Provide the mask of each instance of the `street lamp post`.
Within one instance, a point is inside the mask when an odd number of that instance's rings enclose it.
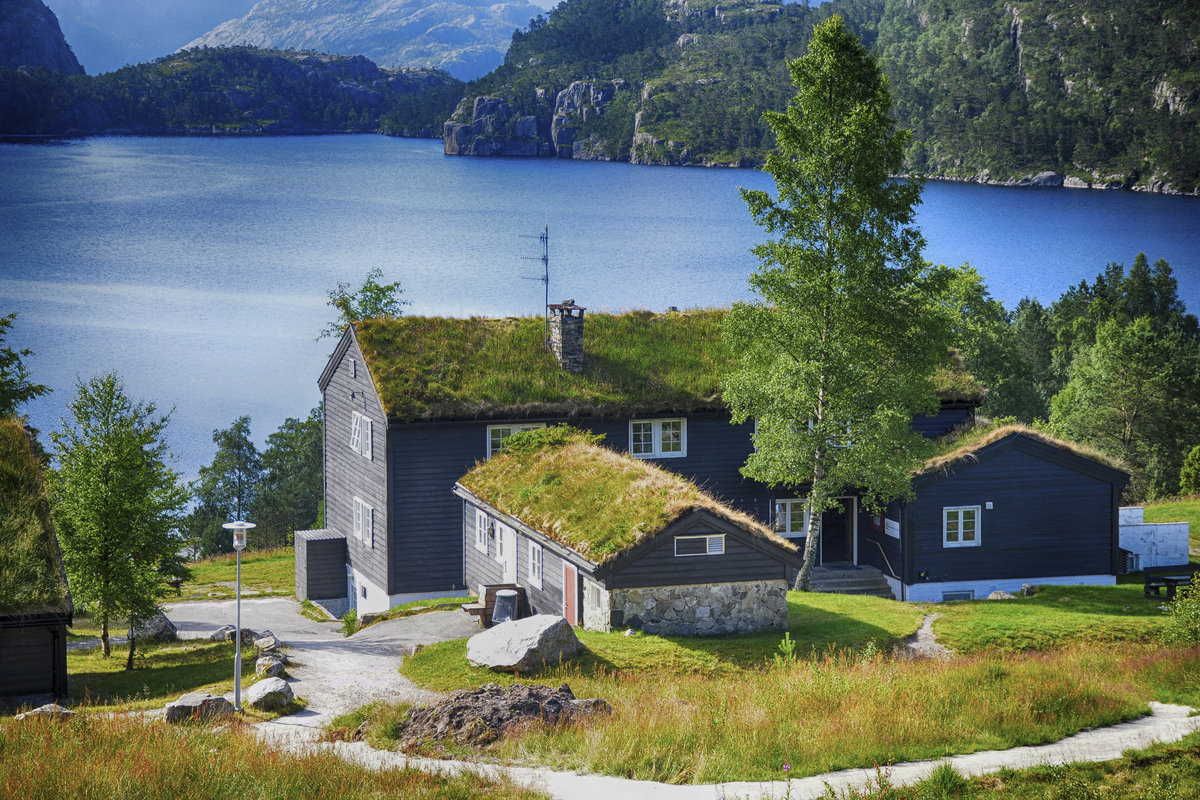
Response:
[[[234,708],[239,711],[243,710],[240,703],[241,687],[241,611],[240,600],[241,578],[241,552],[246,546],[247,530],[257,526],[252,523],[239,520],[223,524],[224,528],[231,530],[233,535],[233,546],[236,552],[237,572],[236,605],[235,662],[235,693]]]

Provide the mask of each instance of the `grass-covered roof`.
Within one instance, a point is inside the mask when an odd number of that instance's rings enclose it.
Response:
[[[922,467],[919,474],[930,474],[945,470],[962,460],[971,458],[982,449],[1013,434],[1021,434],[1043,443],[1118,470],[1128,471],[1120,460],[1089,446],[1061,439],[1041,430],[1017,422],[1006,422],[998,423],[981,419],[977,424],[958,429],[937,442],[937,451]]]
[[[576,416],[675,413],[722,409],[721,380],[732,370],[734,358],[720,332],[725,310],[711,309],[657,314],[643,311],[620,314],[587,313],[584,326],[584,370],[580,375],[564,371],[544,346],[545,330],[542,316],[503,319],[408,317],[364,320],[356,325],[356,334],[387,415],[399,420],[475,417]],[[933,377],[943,400],[978,400],[984,393],[978,384],[956,361]]]
[[[750,516],[726,506],[684,478],[653,465],[599,446],[600,437],[562,425],[518,433],[506,440],[502,451],[487,461],[478,463],[459,483],[495,509],[516,518],[548,538],[575,551],[597,564],[608,561],[696,509],[706,510],[729,521],[753,535],[761,537],[793,552],[796,548]]]
[[[17,419],[0,420],[0,616],[31,615],[45,613],[71,614],[70,599],[50,515],[49,501],[38,463],[22,424]]]

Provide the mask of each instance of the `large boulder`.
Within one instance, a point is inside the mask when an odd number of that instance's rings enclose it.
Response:
[[[226,625],[216,630],[209,636],[209,640],[215,642],[221,642],[232,641],[236,630],[234,626]]]
[[[467,659],[474,666],[484,666],[496,671],[526,672],[546,665],[553,665],[581,650],[582,646],[569,623],[560,616],[540,614],[523,619],[508,621],[473,636],[468,640]]]
[[[273,657],[265,656],[257,659],[255,672],[257,677],[261,678],[265,677],[270,678],[281,678],[285,672],[285,666],[282,660]]]
[[[295,696],[289,684],[280,677],[269,677],[257,682],[250,687],[247,693],[247,701],[250,706],[260,710],[279,710],[287,707],[295,701]]]
[[[176,627],[162,612],[158,612],[155,616],[134,628],[133,632],[136,640],[144,642],[149,641],[161,642],[174,641],[178,638]]]
[[[557,689],[539,685],[517,685],[506,687],[489,684],[475,689],[455,691],[447,698],[432,706],[414,708],[400,730],[399,748],[407,751],[450,742],[460,745],[485,746],[513,731],[521,731],[535,725],[555,726],[577,722],[594,715],[611,713],[611,706],[603,699],[576,699],[566,683]]]
[[[248,628],[241,628],[241,643],[244,647],[252,645],[255,639],[259,638],[259,634]],[[237,635],[237,629],[232,627],[227,631],[225,640],[229,642],[233,642]]]
[[[281,644],[280,640],[270,631],[264,631],[259,637],[254,639],[253,643],[256,655],[261,656],[277,650]]]
[[[49,719],[57,721],[67,721],[76,716],[76,712],[58,705],[55,703],[51,703],[14,716],[14,721],[21,721],[27,719]]]
[[[168,704],[165,709],[165,721],[172,724],[176,724],[192,720],[201,721],[231,717],[234,713],[234,706],[223,697],[209,694],[204,692],[196,692],[183,695],[172,703]]]

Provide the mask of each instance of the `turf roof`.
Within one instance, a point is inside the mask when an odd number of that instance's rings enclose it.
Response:
[[[948,469],[953,464],[972,457],[980,450],[1011,435],[1020,434],[1051,446],[1097,462],[1114,469],[1127,472],[1126,468],[1121,461],[1086,445],[1057,438],[1045,432],[1020,423],[999,424],[981,420],[979,424],[958,429],[940,440],[937,454],[926,461],[918,474],[929,474]]]
[[[459,483],[470,492],[499,511],[516,518],[548,538],[575,551],[597,564],[605,563],[695,510],[706,510],[729,521],[751,534],[793,552],[796,547],[750,516],[726,506],[688,480],[651,464],[597,445],[598,437],[562,425],[519,433],[506,440],[504,449],[487,461],[478,463]]]
[[[71,603],[51,520],[48,497],[39,466],[21,421],[0,419],[0,615],[7,616],[53,613],[71,614]]]
[[[501,319],[410,317],[371,319],[356,324],[356,335],[385,410],[390,418],[408,421],[443,418],[514,418],[540,416],[611,416],[667,412],[678,413],[722,409],[721,380],[734,366],[734,356],[724,342],[720,326],[726,310],[709,309],[659,314],[643,311],[618,314],[587,313],[584,326],[585,367],[581,374],[566,373],[544,346],[545,330],[542,316]],[[967,401],[982,399],[984,391],[956,360],[933,377],[942,400]]]

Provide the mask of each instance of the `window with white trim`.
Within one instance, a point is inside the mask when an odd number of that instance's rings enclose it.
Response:
[[[366,547],[374,547],[373,507],[369,505],[359,497],[353,497],[354,509],[353,531],[355,538],[361,540]]]
[[[543,546],[530,540],[529,545],[529,551],[528,570],[530,583],[535,587],[539,589],[543,588]]]
[[[352,378],[357,378],[356,359],[351,358],[349,361],[349,376]]]
[[[943,507],[943,539],[944,547],[955,547],[978,546],[981,540],[980,521],[981,506]]]
[[[489,459],[501,450],[504,441],[512,435],[520,431],[543,428],[546,423],[530,423],[523,424],[488,425],[487,430],[487,455]]]
[[[674,538],[675,557],[715,555],[722,555],[724,551],[724,534],[712,534],[708,535],[678,536]]]
[[[481,510],[475,509],[475,535],[474,540],[476,549],[486,555],[488,552],[488,540],[489,536],[488,529],[491,521],[489,516]]]
[[[807,535],[808,519],[808,505],[806,500],[795,498],[775,500],[773,521],[775,530],[783,536],[803,536]]]
[[[631,420],[629,426],[630,455],[636,458],[662,458],[686,456],[686,418],[673,419]]]
[[[359,412],[352,412],[352,421],[350,439],[350,448],[367,459],[372,459],[373,421]]]

